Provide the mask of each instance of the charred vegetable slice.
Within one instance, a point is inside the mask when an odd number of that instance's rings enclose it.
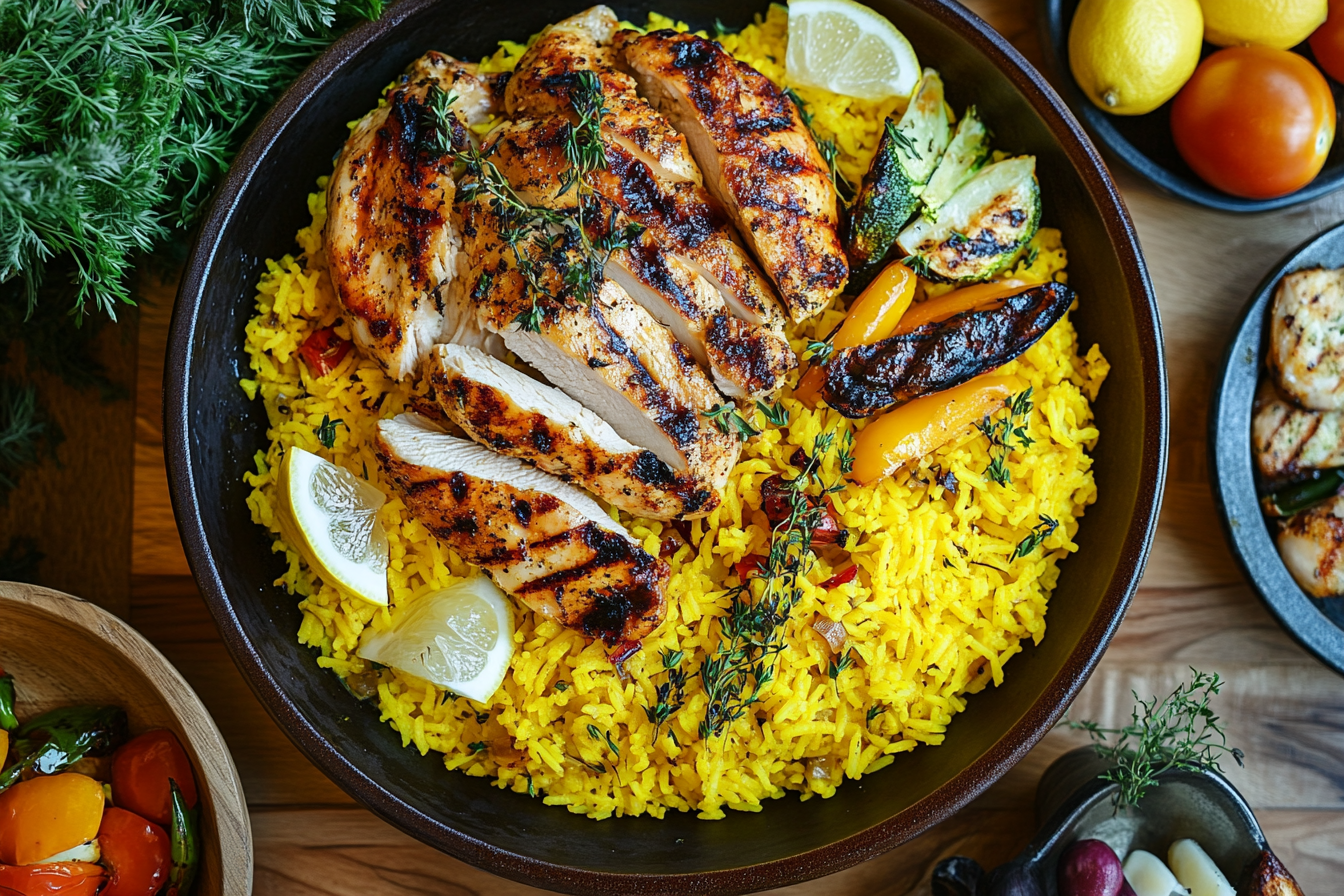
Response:
[[[1275,491],[1262,499],[1262,507],[1267,515],[1275,517],[1288,517],[1338,494],[1344,486],[1344,467],[1322,471],[1316,471],[1312,478],[1305,481],[1295,483]]]
[[[983,166],[989,154],[989,132],[979,117],[976,109],[973,105],[966,112],[958,124],[954,136],[921,194],[921,198],[924,208],[921,214],[930,221],[936,221],[941,208],[970,177]]]
[[[1023,156],[997,162],[982,169],[965,182],[940,208],[936,223],[919,216],[899,234],[898,242],[902,251],[921,260],[933,277],[956,281],[984,280],[1004,268],[1036,232],[1041,214],[1040,190],[1035,175],[1035,157]]]
[[[190,892],[196,878],[200,856],[197,810],[188,807],[186,799],[175,781],[170,781],[171,795],[171,822],[169,831],[171,858],[167,896],[184,896]]]
[[[54,710],[31,720],[17,729],[13,747],[20,760],[0,774],[0,793],[12,786],[24,772],[30,769],[42,775],[54,775],[66,769],[88,756],[107,756],[126,739],[128,724],[125,711],[118,707],[75,706]]]
[[[827,365],[823,399],[842,414],[851,418],[864,417],[916,398],[949,389],[1011,361],[1027,349],[1064,315],[1075,297],[1071,288],[1052,281],[1009,296],[999,305],[967,311],[870,345],[839,350]]]
[[[898,124],[894,118],[888,118],[875,156],[851,207],[845,234],[845,249],[851,268],[849,286],[860,290],[876,275],[903,227],[917,209],[919,197],[952,137],[945,107],[943,82],[935,70],[927,69],[922,76],[913,98]]]

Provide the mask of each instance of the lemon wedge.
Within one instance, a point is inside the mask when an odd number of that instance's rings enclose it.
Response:
[[[826,89],[838,94],[874,101],[895,97],[908,97],[913,91],[921,73],[921,67],[912,46],[900,31],[879,13],[852,0],[790,0],[788,11],[787,77],[792,84]]]
[[[486,576],[477,576],[418,599],[397,618],[392,629],[381,632],[367,630],[356,653],[360,657],[420,677],[455,693],[483,703],[489,700],[504,679],[513,653],[513,620],[510,605],[502,592]]]
[[[282,535],[326,582],[345,592],[380,606],[388,605],[387,571],[389,552],[388,539],[376,515],[386,499],[378,489],[347,470],[299,447],[288,449],[279,473],[276,515]]]

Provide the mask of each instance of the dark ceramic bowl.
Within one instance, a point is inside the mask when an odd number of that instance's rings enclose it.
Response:
[[[1094,457],[1100,496],[1078,534],[1081,556],[1064,563],[1046,639],[1012,660],[1004,686],[972,697],[941,746],[904,754],[890,769],[844,785],[833,799],[802,802],[792,796],[711,824],[685,814],[594,822],[445,769],[439,759],[403,747],[371,709],[357,704],[293,637],[300,621],[295,599],[271,584],[283,569],[266,533],[250,521],[243,476],[266,443],[265,411],[238,388],[245,328],[263,259],[290,251],[296,229],[307,223],[305,197],[347,135],[346,124],[374,105],[381,89],[414,58],[432,48],[475,59],[584,7],[583,1],[459,4],[401,0],[380,21],[357,28],[327,51],[279,101],[238,156],[202,228],[180,285],[165,373],[166,452],[175,511],[194,574],[235,661],[264,705],[298,746],[339,785],[390,822],[431,845],[500,874],[552,889],[589,893],[724,893],[776,887],[837,871],[890,849],[953,814],[1014,765],[1054,724],[1087,678],[1119,623],[1142,571],[1157,517],[1166,461],[1167,397],[1157,311],[1131,222],[1095,151],[1059,98],[1002,38],[952,0],[883,0],[873,3],[907,34],[924,60],[941,68],[956,109],[975,102],[997,134],[998,145],[1039,156],[1047,224],[1063,228],[1072,257],[1070,282],[1084,298],[1075,318],[1084,346],[1099,341],[1114,369],[1095,407],[1103,435]],[[652,6],[700,27],[747,24],[766,1],[666,0]],[[621,16],[641,19],[650,6],[616,3]]]
[[[1282,561],[1259,503],[1251,440],[1251,423],[1255,393],[1263,369],[1268,317],[1277,283],[1287,273],[1314,266],[1344,267],[1344,224],[1316,236],[1288,255],[1258,286],[1242,313],[1216,379],[1209,417],[1210,482],[1230,546],[1249,580],[1276,618],[1292,637],[1337,672],[1344,673],[1344,598],[1312,599],[1299,587]]]
[[[1318,198],[1344,186],[1344,138],[1337,137],[1320,174],[1304,188],[1280,197],[1260,200],[1237,197],[1214,188],[1200,179],[1177,152],[1170,126],[1171,100],[1144,116],[1116,116],[1104,112],[1087,99],[1073,77],[1068,60],[1068,34],[1079,0],[1040,0],[1038,26],[1046,70],[1051,81],[1094,138],[1113,156],[1161,189],[1180,198],[1214,209],[1235,212],[1254,212],[1286,207]],[[1344,109],[1344,88],[1327,76],[1337,108]],[[1294,50],[1315,61],[1305,43]],[[1205,43],[1201,59],[1220,48]]]
[[[1061,756],[1046,771],[1038,785],[1036,803],[1039,834],[1013,862],[1033,869],[1047,896],[1057,896],[1057,865],[1065,849],[1077,839],[1092,838],[1106,840],[1122,859],[1130,850],[1141,849],[1165,859],[1170,843],[1185,838],[1195,839],[1229,880],[1236,881],[1270,847],[1247,802],[1221,774],[1207,768],[1199,771],[1171,770],[1158,775],[1158,786],[1152,788],[1136,807],[1117,814],[1113,802],[1118,786],[1097,778],[1112,766],[1098,757],[1092,747],[1081,747]]]

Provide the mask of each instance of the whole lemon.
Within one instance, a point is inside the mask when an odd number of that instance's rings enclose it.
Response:
[[[1282,49],[1288,49],[1303,41],[1326,20],[1329,0],[1201,0],[1204,19],[1204,38],[1217,46],[1259,45]]]
[[[1077,8],[1069,34],[1069,53],[1071,70],[1080,87],[1093,103],[1105,111],[1120,115],[1139,115],[1152,111],[1176,94],[1198,65],[1202,42],[1203,18],[1198,0],[1083,0]]]

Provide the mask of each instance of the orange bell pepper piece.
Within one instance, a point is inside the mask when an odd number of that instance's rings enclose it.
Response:
[[[97,836],[104,809],[104,792],[101,784],[92,778],[80,774],[65,773],[18,782],[0,795],[0,865],[28,865],[36,863],[92,840]]]
[[[914,306],[901,318],[892,334],[903,334],[908,333],[926,324],[946,319],[963,312],[984,309],[1000,303],[1005,299],[1026,289],[1041,284],[1016,279],[979,283],[952,291]]]
[[[5,760],[8,752],[9,742],[9,732],[0,728],[0,768],[3,768],[6,764]]]
[[[871,484],[967,433],[975,424],[1002,407],[1010,397],[1025,387],[1016,376],[981,376],[952,389],[915,399],[877,418],[859,433],[855,442],[852,478],[863,484]]]
[[[843,321],[830,340],[834,350],[874,343],[890,336],[911,304],[918,278],[908,267],[898,262],[887,266],[857,298]],[[801,378],[792,396],[813,407],[820,395],[820,388],[824,381],[824,365],[812,364]]]

